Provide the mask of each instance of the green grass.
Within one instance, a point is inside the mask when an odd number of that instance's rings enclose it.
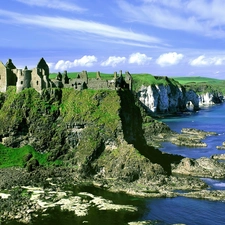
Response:
[[[224,80],[217,79],[213,78],[203,77],[198,76],[200,77],[173,77],[173,79],[177,81],[181,84],[183,85],[186,84],[200,83],[204,83],[213,84],[211,83],[217,84],[225,82]]]
[[[196,93],[201,94],[208,92],[212,92],[211,93],[215,92],[219,92],[223,94],[225,94],[225,80],[215,79],[216,78],[200,77],[174,77],[173,79],[177,81],[181,84],[185,86],[187,89],[191,89],[195,91]]]
[[[60,108],[61,114],[63,117],[65,122],[68,122],[72,120],[77,121],[86,122],[90,122],[88,123],[94,122],[99,126],[103,125],[108,128],[113,132],[118,126],[119,117],[120,99],[116,91],[108,90],[94,90],[88,89],[81,91],[76,91],[73,89],[63,89],[63,95],[62,102]]]
[[[36,151],[35,150],[35,149],[30,146],[26,146],[19,148],[13,148],[7,147],[1,144],[0,145],[0,168],[17,167],[24,167],[26,162],[24,161],[24,157],[30,153],[33,155],[32,159],[37,159],[40,165],[44,166],[59,165],[63,163],[59,160],[54,161],[56,162],[50,162],[47,160],[48,156],[48,154],[47,153],[43,154]]]

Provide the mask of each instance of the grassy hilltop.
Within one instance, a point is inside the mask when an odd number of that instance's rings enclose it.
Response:
[[[24,167],[27,163],[26,158],[28,154],[33,156],[28,160],[36,159],[43,166],[59,165],[63,164],[62,156],[66,154],[69,159],[81,148],[87,149],[86,155],[89,150],[101,148],[101,142],[116,136],[121,132],[121,99],[115,91],[107,90],[85,90],[81,92],[70,89],[64,89],[60,92],[57,88],[54,93],[45,92],[41,97],[34,89],[24,89],[21,93],[15,94],[15,88],[9,88],[6,94],[0,92],[0,137],[4,139],[6,145],[10,146],[15,148],[10,148],[0,145],[0,168],[14,166]],[[171,85],[176,86],[181,84],[187,88],[193,89],[199,93],[210,91],[218,91],[225,94],[225,81],[213,78],[197,77],[177,77],[171,78],[154,76],[150,74],[132,74],[133,80],[133,90],[138,90],[143,85]],[[69,141],[66,127],[76,123],[81,124],[88,124],[89,127],[86,134],[89,138],[80,143],[80,147],[76,147],[74,151],[66,151],[71,148],[68,145]],[[102,73],[100,78],[109,80],[113,78],[113,74],[106,74]],[[24,140],[24,147],[20,148],[18,136],[23,136]],[[96,78],[96,72],[88,72],[89,78]],[[77,72],[67,73],[70,78],[77,77]],[[57,73],[49,75],[51,79],[55,79]],[[127,110],[127,113],[132,112],[134,108]],[[127,137],[132,136],[128,130]],[[33,141],[29,135],[35,137]],[[132,116],[127,114],[124,118]],[[85,155],[82,156],[85,162]],[[75,135],[73,133],[68,135]],[[71,139],[75,138],[71,136]],[[124,101],[129,102],[130,100]]]
[[[114,134],[118,128],[120,120],[119,114],[120,104],[120,99],[118,95],[115,91],[105,90],[83,90],[82,92],[72,89],[64,89],[61,91],[57,88],[52,94],[49,90],[45,90],[41,95],[32,88],[28,88],[17,94],[14,87],[10,87],[6,93],[0,93],[0,137],[3,138],[5,144],[15,148],[10,148],[0,145],[0,168],[15,166],[24,167],[27,163],[27,158],[30,153],[32,156],[29,161],[35,159],[43,166],[59,165],[63,163],[59,156],[68,154],[73,156],[73,152],[68,152],[70,141],[78,139],[74,133],[68,133],[68,125],[70,130],[73,129],[74,124],[88,125],[87,134],[88,138],[84,138],[82,143],[83,147],[87,149],[91,148],[96,149],[102,138],[106,139]],[[20,148],[20,136],[23,140],[24,147]]]
[[[181,84],[188,89],[192,89],[198,93],[201,94],[201,93],[212,92],[219,92],[225,95],[225,80],[218,79],[214,78],[202,77],[173,77],[174,81],[175,80]]]
[[[188,89],[192,89],[199,94],[209,92],[216,92],[214,91],[220,92],[225,95],[225,80],[218,79],[214,78],[202,77],[198,76],[194,77],[174,77],[156,76],[146,73],[140,73],[142,74],[134,73],[136,74],[132,74],[133,82],[133,89],[134,91],[138,91],[142,85],[148,86],[149,85],[171,85],[176,86],[181,84],[182,85]],[[101,78],[105,80],[109,80],[113,79],[114,74],[101,73]],[[75,78],[79,72],[69,72],[68,75],[69,78]],[[96,76],[96,72],[88,72],[89,79],[97,77]],[[50,79],[54,79],[57,75],[56,73],[52,73],[51,75],[50,73]]]
[[[0,93],[0,137],[4,145],[0,145],[0,168],[10,167],[14,166],[19,167],[26,167],[29,172],[40,166],[46,167],[57,166],[64,168],[72,168],[81,176],[92,176],[99,173],[104,166],[104,176],[111,179],[118,178],[124,181],[132,181],[143,177],[147,178],[159,174],[170,173],[170,163],[175,159],[167,154],[162,154],[159,150],[147,145],[144,135],[143,128],[143,122],[148,123],[155,122],[145,112],[137,100],[135,95],[128,90],[98,90],[86,89],[82,91],[77,91],[72,88],[58,89],[44,89],[41,95],[32,88],[28,88],[16,94],[15,87],[10,87],[6,93]]]

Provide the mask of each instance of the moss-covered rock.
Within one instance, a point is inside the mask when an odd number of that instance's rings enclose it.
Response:
[[[39,165],[58,165],[59,163],[76,171],[77,175],[86,178],[102,177],[104,179],[112,178],[129,182],[134,181],[140,178],[149,179],[153,176],[159,174],[170,173],[170,163],[173,162],[173,157],[166,154],[162,154],[159,150],[148,146],[144,135],[143,122],[154,123],[153,119],[149,117],[133,92],[122,90],[118,91],[108,90],[90,90],[76,91],[73,89],[46,89],[40,94],[33,89],[29,88],[17,94],[13,88],[9,88],[3,99],[5,99],[0,110],[0,124],[4,124],[0,128],[0,137],[6,146],[19,147],[30,145],[39,154],[43,156],[40,162],[38,157],[29,157],[28,153],[34,154],[34,152],[24,152],[22,163],[18,165],[22,165],[26,164],[28,171],[32,171]]]

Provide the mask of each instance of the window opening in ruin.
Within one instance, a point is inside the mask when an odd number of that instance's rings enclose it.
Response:
[[[21,84],[23,84],[23,81],[21,81]]]
[[[38,81],[36,83],[38,86]]]

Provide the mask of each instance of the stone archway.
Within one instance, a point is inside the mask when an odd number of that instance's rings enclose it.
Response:
[[[189,111],[194,111],[194,106],[192,102],[193,101],[187,101],[186,104],[186,109],[191,110]]]

